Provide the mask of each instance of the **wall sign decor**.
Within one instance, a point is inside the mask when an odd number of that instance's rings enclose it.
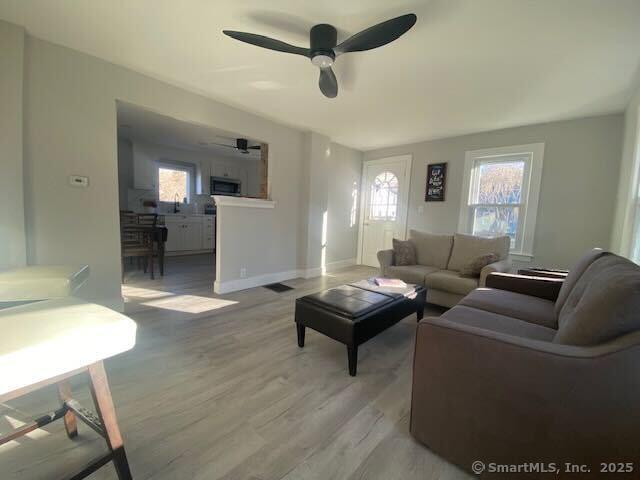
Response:
[[[427,170],[426,186],[425,201],[445,201],[445,196],[446,174],[447,163],[437,163],[435,164],[429,164]]]

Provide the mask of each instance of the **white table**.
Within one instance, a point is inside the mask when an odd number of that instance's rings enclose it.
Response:
[[[61,405],[58,409],[0,436],[0,445],[20,437],[53,421],[63,418],[68,437],[73,438],[77,435],[77,418],[105,438],[109,452],[95,459],[73,478],[84,478],[108,462],[113,461],[119,480],[132,479],[117,421],[103,360],[133,348],[136,338],[136,324],[126,316],[102,306],[86,302],[69,296],[88,277],[88,268],[56,267],[28,267],[0,274],[0,299],[6,302],[32,300],[43,300],[0,310],[0,404],[52,384],[57,384]],[[97,415],[81,406],[72,396],[69,378],[79,374],[88,374],[89,384]],[[44,300],[47,296],[60,298]]]

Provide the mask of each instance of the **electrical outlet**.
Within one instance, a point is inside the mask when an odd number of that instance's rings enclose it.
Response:
[[[240,278],[246,278],[247,274],[246,268],[241,268],[240,271]]]

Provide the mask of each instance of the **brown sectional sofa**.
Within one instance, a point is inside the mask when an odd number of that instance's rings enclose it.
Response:
[[[487,238],[461,234],[447,235],[437,235],[411,230],[409,239],[416,250],[417,265],[396,266],[393,250],[384,250],[377,253],[382,276],[401,279],[409,283],[427,286],[427,302],[447,307],[455,306],[463,297],[476,288],[484,285],[486,277],[492,272],[508,272],[512,267],[508,258],[510,242],[509,236]],[[499,257],[499,261],[486,266],[482,271],[479,278],[462,277],[459,272],[462,267],[477,257],[487,253],[494,253]]]
[[[636,462],[640,456],[640,267],[628,260],[596,248],[583,257],[564,279],[533,277],[497,273],[487,276],[486,287],[475,290],[439,318],[425,318],[418,325],[415,349],[411,417],[411,431],[414,437],[438,454],[468,471],[477,459],[485,463],[517,464],[525,462],[569,462],[590,464],[591,474],[581,474],[578,478],[601,478],[600,462]],[[548,474],[532,474],[525,478],[550,478]],[[485,472],[482,478],[507,478]]]

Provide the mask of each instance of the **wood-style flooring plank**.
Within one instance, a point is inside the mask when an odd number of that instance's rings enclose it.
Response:
[[[215,269],[213,256],[168,257],[164,276],[151,280],[140,271],[128,271],[123,289],[127,313],[139,324],[135,349],[105,362],[132,472],[136,480],[155,479],[239,480],[346,479],[460,480],[472,478],[413,440],[408,429],[413,350],[416,321],[413,315],[360,347],[357,378],[348,376],[346,347],[314,331],[308,331],[305,348],[298,348],[293,318],[295,298],[320,290],[375,275],[375,268],[353,267],[319,278],[284,281],[295,289],[281,293],[259,288],[217,296],[212,291]],[[58,478],[66,475],[106,449],[103,440],[81,423],[76,441],[68,440],[61,421],[0,448],[1,480]],[[21,420],[13,417],[47,411],[58,404],[54,386],[9,403],[19,411],[0,410],[0,432]],[[74,394],[84,405],[92,405],[84,377],[72,380]],[[94,480],[116,480],[115,470],[110,464],[89,477]],[[430,307],[429,314],[440,315],[439,309]]]

